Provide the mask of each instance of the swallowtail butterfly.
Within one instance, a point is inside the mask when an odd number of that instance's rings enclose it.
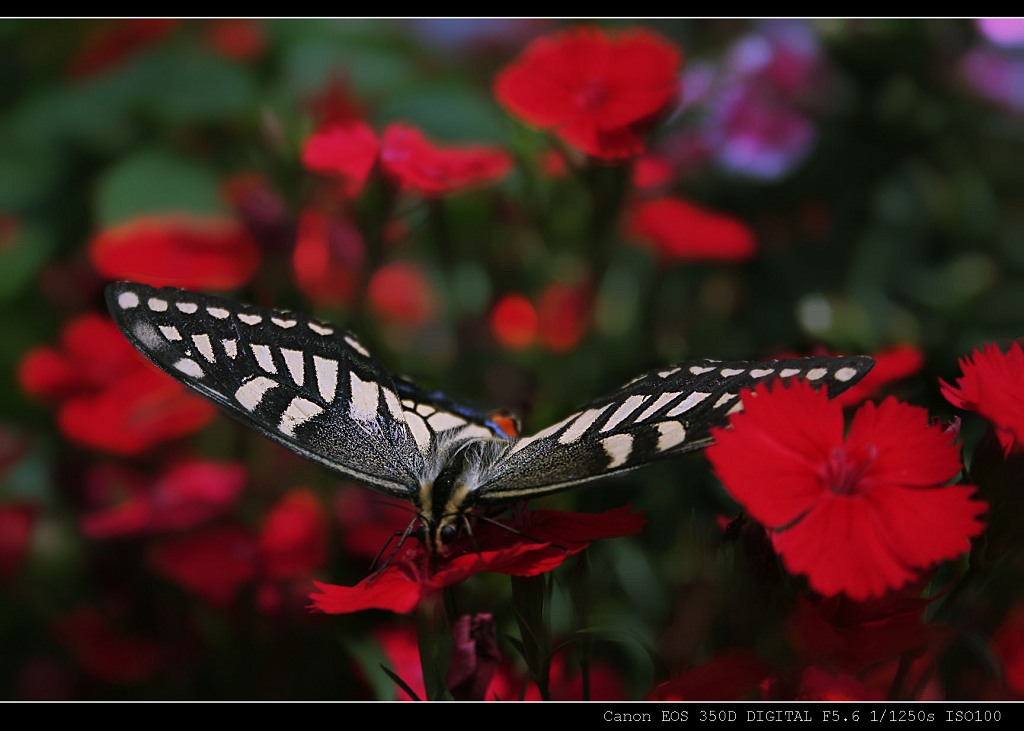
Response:
[[[301,314],[246,305],[184,290],[121,282],[107,286],[108,305],[119,327],[134,346],[155,364],[261,434],[303,456],[384,493],[412,501],[429,551],[437,554],[454,537],[472,508],[494,506],[551,493],[709,445],[711,427],[726,425],[728,415],[740,408],[739,391],[769,379],[796,377],[824,386],[832,397],[858,382],[874,364],[868,356],[813,357],[766,361],[694,360],[644,374],[536,433],[522,437],[507,434],[497,422],[442,395],[427,392],[387,371],[353,333]]]

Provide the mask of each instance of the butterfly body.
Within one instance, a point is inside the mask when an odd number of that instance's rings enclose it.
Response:
[[[151,361],[255,430],[299,454],[384,493],[410,501],[417,514],[428,549],[438,553],[467,522],[468,512],[559,491],[708,445],[712,427],[726,425],[729,414],[740,408],[739,391],[769,379],[798,377],[820,384],[833,396],[859,381],[874,363],[865,356],[796,358],[771,361],[734,361],[696,360],[646,373],[535,434],[519,437],[505,420],[461,405],[441,393],[429,393],[384,368],[354,334],[299,313],[251,306],[184,290],[118,282],[107,287],[108,307],[127,338]]]

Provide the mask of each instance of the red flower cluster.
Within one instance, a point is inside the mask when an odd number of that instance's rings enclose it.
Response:
[[[361,190],[378,159],[384,173],[402,188],[429,197],[449,195],[478,185],[494,182],[504,177],[512,167],[512,158],[502,150],[490,146],[440,147],[427,140],[419,130],[408,125],[395,123],[387,127],[379,141],[371,126],[360,120],[348,119],[330,122],[318,130],[307,140],[303,150],[303,162],[309,171],[341,178],[346,195],[354,196]]]
[[[412,262],[398,261],[384,265],[371,276],[367,289],[368,302],[375,315],[386,323],[399,324],[411,327],[419,327],[433,319],[439,308],[437,297],[429,280],[421,268]]]
[[[234,503],[244,486],[247,478],[244,465],[233,462],[218,463],[199,460],[189,460],[176,463],[156,480],[151,482],[140,475],[126,469],[101,466],[90,475],[91,491],[110,506],[80,518],[83,534],[95,539],[104,539],[143,534],[184,530],[200,525],[226,512]]]
[[[662,259],[690,261],[741,261],[751,258],[756,250],[754,234],[746,225],[730,216],[710,211],[678,197],[666,196],[637,203],[631,212],[627,227],[627,233],[653,245]]]
[[[494,90],[498,99],[508,110],[528,123],[553,132],[567,143],[596,158],[619,159],[637,155],[644,150],[643,135],[676,98],[680,87],[679,75],[681,56],[677,48],[655,33],[642,29],[611,34],[593,27],[580,27],[541,38],[530,44],[517,59],[502,70],[495,81]]]
[[[961,359],[960,364],[963,373],[954,386],[940,380],[940,386],[943,396],[956,407],[976,412],[991,422],[1005,454],[1024,450],[1024,389],[1020,386],[1024,380],[1024,350],[1020,343],[1014,343],[1004,354],[996,345],[990,344]]]
[[[349,613],[374,608],[406,613],[414,609],[423,597],[484,571],[523,576],[530,576],[553,570],[570,556],[585,549],[592,540],[628,535],[640,531],[645,521],[627,507],[598,514],[576,514],[557,511],[535,511],[515,516],[512,525],[518,534],[491,523],[479,523],[474,531],[474,542],[464,535],[453,545],[451,553],[431,570],[431,557],[419,545],[409,546],[380,573],[364,580],[352,588],[316,582],[319,593],[310,594],[314,608],[329,614]]]
[[[361,281],[366,253],[366,247],[360,230],[350,221],[340,217],[332,217],[314,208],[308,208],[301,213],[292,259],[296,282],[307,298],[320,305],[338,305],[350,303],[355,297]]]
[[[205,217],[183,214],[155,214],[132,219],[101,231],[89,241],[89,254],[94,267],[102,275],[111,279],[129,279],[157,286],[172,285],[186,288],[227,290],[241,286],[254,275],[259,265],[260,257],[257,246],[244,226],[234,219],[223,217]]]
[[[553,352],[562,353],[572,350],[584,335],[589,323],[592,302],[590,290],[586,285],[569,285],[556,282],[548,285],[542,293],[536,306],[527,296],[519,294],[507,294],[500,298],[491,312],[490,325],[495,338],[502,346],[512,350],[522,350],[530,347],[537,342]]]
[[[29,352],[20,363],[18,375],[21,386],[29,395],[60,402],[59,425],[67,437],[84,445],[121,454],[139,454],[157,444],[195,432],[211,420],[216,410],[210,403],[189,393],[184,387],[145,360],[126,340],[111,321],[89,313],[67,324],[62,334],[60,349],[42,347]]]
[[[941,486],[960,472],[959,450],[952,436],[940,426],[930,425],[925,410],[888,399],[878,406],[868,402],[856,412],[848,433],[844,438],[842,407],[803,381],[770,390],[764,385],[742,395],[743,411],[731,417],[732,430],[717,429],[707,455],[726,489],[752,516],[773,531],[773,542],[789,571],[807,575],[813,590],[825,595],[845,594],[853,599],[865,599],[902,586],[929,565],[958,556],[970,548],[969,540],[985,528],[978,518],[987,505],[970,499],[974,489],[967,486]]]

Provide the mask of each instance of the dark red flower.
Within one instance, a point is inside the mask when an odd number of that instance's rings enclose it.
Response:
[[[535,511],[514,516],[512,525],[521,535],[490,523],[479,523],[474,530],[474,541],[463,535],[453,546],[450,554],[439,561],[432,572],[430,557],[420,545],[409,542],[381,574],[365,579],[353,588],[316,582],[319,593],[310,594],[315,609],[332,614],[353,612],[373,608],[386,609],[400,613],[412,611],[423,597],[484,571],[523,576],[531,576],[553,570],[568,557],[585,549],[592,540],[633,534],[642,528],[645,520],[626,507],[599,514],[579,514],[556,511]]]
[[[368,285],[367,295],[370,306],[376,315],[385,322],[413,327],[420,327],[434,318],[439,306],[432,286],[421,268],[412,262],[397,261],[384,265],[373,274]]]
[[[296,283],[306,297],[318,305],[335,306],[349,304],[355,297],[362,278],[366,247],[358,227],[348,220],[331,217],[317,209],[306,209],[301,215],[292,259]]]
[[[749,650],[729,650],[721,653],[711,660],[673,679],[660,684],[647,696],[647,700],[661,701],[740,700],[757,697],[757,689],[760,683],[773,675],[774,669]]]
[[[216,410],[210,403],[189,393],[184,387],[151,364],[135,351],[111,321],[88,313],[69,323],[62,332],[60,349],[42,347],[29,352],[19,364],[18,378],[23,389],[30,395],[60,402],[58,423],[67,437],[84,445],[120,454],[138,454],[157,444],[195,432],[214,418]]]
[[[0,506],[0,583],[7,583],[14,577],[21,566],[28,552],[32,531],[36,521],[38,510],[34,505],[26,503],[9,503]]]
[[[209,46],[224,57],[241,62],[253,61],[263,53],[267,43],[266,34],[260,20],[248,18],[209,19],[203,30],[204,39]]]
[[[993,652],[1000,662],[1002,666],[1005,684],[1016,694],[1024,695],[1024,605],[1018,603],[1011,610],[1001,625],[993,635],[991,643]]]
[[[255,242],[264,252],[282,252],[291,251],[296,237],[296,222],[282,196],[276,192],[265,176],[257,172],[243,171],[230,176],[223,181],[221,188],[224,197],[232,206]]]
[[[256,244],[244,226],[233,218],[170,213],[142,216],[122,222],[99,232],[89,241],[89,254],[94,267],[104,276],[114,279],[129,279],[157,286],[172,285],[186,288],[226,290],[235,288],[247,282],[257,272],[260,256]]]
[[[901,344],[885,348],[873,354],[875,365],[862,380],[836,397],[834,401],[845,407],[857,404],[876,395],[891,382],[900,380],[918,372],[923,365],[924,357],[920,349],[912,344]]]
[[[384,172],[402,187],[425,196],[442,196],[480,185],[495,182],[503,178],[512,168],[512,158],[500,148],[480,145],[453,147],[439,147],[427,140],[418,129],[394,122],[384,132],[381,140],[380,159]]]
[[[497,98],[511,113],[540,128],[551,131],[569,144],[596,158],[619,159],[639,154],[644,150],[643,135],[653,122],[675,99],[679,91],[681,55],[677,48],[657,34],[645,29],[607,33],[595,27],[579,27],[537,39],[529,44],[519,57],[499,73],[494,88]]]
[[[359,485],[350,485],[337,491],[335,497],[335,510],[340,528],[340,539],[345,549],[353,555],[373,559],[386,543],[402,533],[410,522],[409,504],[377,493]]]
[[[522,350],[531,346],[537,338],[538,318],[536,309],[526,296],[519,294],[506,294],[499,299],[491,313],[490,321],[491,329],[496,339],[502,346],[512,350]]]
[[[344,193],[353,198],[362,189],[376,162],[380,146],[376,133],[368,124],[358,118],[333,121],[317,129],[305,142],[302,153],[303,165],[312,172],[340,178],[344,185]]]
[[[956,557],[970,548],[969,539],[981,533],[985,525],[977,517],[987,509],[984,503],[971,500],[973,486],[941,486],[961,471],[959,448],[944,427],[930,424],[926,410],[888,399],[878,405],[867,403],[856,412],[848,433],[844,438],[842,407],[804,381],[769,388],[763,385],[741,395],[744,410],[731,418],[732,429],[715,429],[708,457],[728,492],[757,520],[773,531],[773,542],[789,572],[806,574],[813,590],[825,595],[845,594],[854,599],[867,599],[900,587],[930,565]]]
[[[1020,343],[1013,343],[1005,354],[993,343],[959,360],[963,375],[957,379],[955,387],[940,379],[941,392],[948,401],[958,408],[973,411],[990,421],[1006,455],[1014,451],[1024,451],[1024,389],[1020,386],[1024,379],[1024,350]]]
[[[121,684],[131,684],[147,679],[159,670],[164,660],[164,652],[158,643],[148,638],[115,630],[109,621],[94,608],[82,607],[60,618],[54,623],[53,630],[57,639],[67,647],[78,662],[88,673],[105,682]]]
[[[198,533],[167,541],[153,548],[149,557],[151,566],[156,573],[180,585],[215,607],[225,607],[231,603],[242,586],[256,577],[259,559],[257,542],[249,533],[237,526],[218,526]]]
[[[446,680],[446,685],[455,700],[485,700],[487,691],[499,667],[501,657],[498,647],[493,615],[483,613],[474,615],[460,615],[453,626],[454,645]]]
[[[169,34],[180,22],[176,19],[146,18],[133,18],[103,21],[89,37],[84,46],[72,57],[68,69],[69,75],[74,78],[82,79],[94,76],[113,67],[123,60],[140,51],[157,43]]]
[[[315,493],[306,488],[293,488],[268,513],[261,527],[258,541],[266,576],[274,581],[304,577],[324,564],[327,556],[327,522],[324,510]]]
[[[852,677],[835,673],[821,667],[810,667],[805,669],[801,677],[798,691],[794,700],[807,701],[842,701],[865,700],[878,701],[885,700],[884,693]]]
[[[714,212],[677,197],[668,196],[637,203],[631,212],[627,227],[628,234],[654,246],[660,257],[666,260],[705,261],[741,261],[751,258],[756,250],[754,234],[745,224],[730,216]]]
[[[562,353],[572,350],[578,343],[586,331],[590,318],[592,298],[589,288],[585,285],[572,286],[559,283],[554,283],[545,288],[541,295],[537,310],[538,333],[541,343],[552,351]]]
[[[154,482],[123,468],[101,466],[90,475],[91,491],[110,506],[81,518],[81,527],[84,534],[95,539],[106,539],[132,535],[183,530],[197,526],[227,511],[234,503],[244,486],[247,478],[244,465],[233,462],[220,463],[198,460],[177,462]]]

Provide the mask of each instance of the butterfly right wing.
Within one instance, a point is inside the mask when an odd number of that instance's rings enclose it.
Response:
[[[394,379],[352,334],[297,313],[238,304],[229,300],[173,288],[160,288],[120,281],[107,286],[108,305],[115,321],[131,343],[156,365],[193,390],[212,400],[236,419],[296,453],[390,495],[409,499],[416,494],[426,469],[422,435],[413,431],[422,421],[403,410]]]

